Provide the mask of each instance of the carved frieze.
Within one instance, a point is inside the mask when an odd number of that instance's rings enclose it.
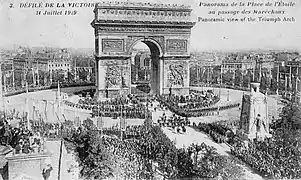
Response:
[[[138,8],[142,8],[151,9],[149,8],[162,9],[164,8],[169,9],[189,9],[187,10],[191,9],[191,6],[182,4],[170,4],[152,3],[147,2],[145,3],[141,2],[125,1],[124,2],[120,1],[104,1],[97,3],[97,8],[106,7],[113,7],[115,8],[120,7],[126,9],[124,8],[130,7],[132,10],[134,7]]]
[[[166,42],[166,46],[167,52],[187,52],[187,42],[186,40],[176,39],[168,39]]]
[[[158,28],[150,27],[152,28],[145,27],[141,28],[127,27],[107,27],[101,26],[99,27],[98,28],[98,32],[101,33],[121,33],[119,32],[125,33],[130,32],[130,33],[134,32],[139,33],[163,33],[168,34],[173,33],[182,34],[186,33],[185,34],[192,32],[191,31],[190,29],[178,28],[167,28],[161,27],[163,28]]]
[[[122,39],[103,39],[102,42],[102,51],[105,52],[123,52],[124,50],[124,40]]]
[[[172,17],[175,18],[170,20],[187,20],[187,19],[191,14],[190,12],[178,11],[170,11],[150,10],[129,10],[109,9],[100,9],[99,12],[99,19],[102,19],[102,17],[114,16],[115,17],[122,17],[124,16],[128,18],[132,16],[139,18],[141,17],[145,18],[146,17],[155,19],[160,18],[168,18]]]

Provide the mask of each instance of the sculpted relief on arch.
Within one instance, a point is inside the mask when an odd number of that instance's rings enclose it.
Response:
[[[107,67],[106,70],[106,74],[105,78],[106,88],[123,88],[128,87],[129,82],[129,78],[128,76],[129,72],[128,61],[124,60],[106,60],[108,61],[103,61],[102,60],[101,65]]]
[[[187,62],[183,61],[180,61],[173,60],[166,62],[166,66],[165,69],[167,76],[167,87],[184,87],[185,85],[185,83],[184,83],[187,78],[188,72],[188,66]]]

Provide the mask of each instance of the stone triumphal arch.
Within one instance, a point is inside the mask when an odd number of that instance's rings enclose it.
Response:
[[[116,96],[117,95],[130,93],[131,81],[131,53],[135,44],[142,42],[148,46],[151,52],[151,73],[151,89],[154,94],[168,94],[171,86],[172,93],[183,94],[189,93],[189,64],[190,54],[189,47],[191,28],[196,24],[191,19],[191,14],[192,10],[189,6],[172,4],[160,4],[129,2],[101,2],[96,5],[94,10],[95,18],[91,24],[95,32],[95,45],[97,92],[99,98]]]

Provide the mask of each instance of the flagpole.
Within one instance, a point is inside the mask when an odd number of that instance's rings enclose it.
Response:
[[[12,69],[13,83],[13,90],[15,91],[16,90],[15,87],[15,75],[14,71],[15,73],[14,63],[12,63]]]
[[[295,91],[297,94],[298,89],[299,79],[297,75],[296,80]]]
[[[2,77],[2,64],[0,61],[0,96],[1,100],[0,105],[0,110],[3,111],[5,110],[4,105],[4,99],[3,92]]]
[[[269,86],[271,90],[272,81],[272,77],[271,66],[269,66]]]
[[[285,98],[287,94],[287,77],[285,73]]]
[[[34,76],[32,77],[33,78],[33,87],[35,87],[36,86],[36,82],[35,82],[35,73],[34,73],[34,68],[33,67],[31,69],[32,70],[32,76]],[[32,65],[33,66],[33,65]]]
[[[196,83],[199,84],[199,77],[198,66],[198,62],[196,65],[196,73],[197,79]]]
[[[255,68],[254,66],[252,72],[253,70],[253,74],[252,81],[255,81]],[[256,66],[256,65],[255,64],[255,66]]]
[[[279,76],[280,66],[278,63],[277,70],[277,85],[276,94],[279,95]]]
[[[260,78],[259,79],[259,83],[261,83],[262,79],[262,62],[260,60],[259,65],[259,70],[260,70],[259,74],[260,72],[259,76]]]
[[[6,78],[7,74],[5,70],[4,73],[5,71],[4,76],[4,93],[7,93],[7,81],[6,83],[7,76]]]
[[[220,78],[220,83],[219,94],[219,98],[221,96],[221,92],[222,80],[222,66],[224,65],[221,64]]]
[[[26,109],[27,117],[26,115],[27,121],[27,129],[30,130],[29,114],[29,92],[28,87],[28,83],[26,80]]]
[[[292,88],[292,67],[290,64],[289,78],[289,89],[291,92]]]
[[[40,79],[39,75],[39,71],[38,67],[39,69],[39,64],[37,60],[37,70],[36,68],[37,72],[37,85],[40,86],[40,80],[38,79]]]

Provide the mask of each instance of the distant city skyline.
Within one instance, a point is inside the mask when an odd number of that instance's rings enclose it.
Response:
[[[8,1],[0,0],[0,47],[11,47],[14,45],[23,45],[32,47],[36,46],[40,47],[44,46],[66,48],[94,48],[94,31],[90,24],[93,19],[93,8],[84,8],[78,9],[78,15],[74,16],[36,16],[35,13],[37,9],[33,8],[22,9],[18,8],[9,8],[9,3],[12,2],[17,6],[21,0],[14,0]],[[260,50],[278,50],[301,51],[301,22],[297,19],[295,23],[264,23],[260,24],[250,23],[207,23],[197,22],[195,26],[192,30],[190,47],[192,51],[237,51]],[[208,9],[199,7],[199,1],[195,0],[150,0],[147,2],[190,4],[193,9],[194,19],[197,20],[197,17],[206,17]],[[297,5],[293,8],[283,8],[286,12],[287,16],[296,18],[301,17],[301,3],[296,0]],[[99,2],[99,0],[75,0],[71,2]],[[204,0],[204,2],[218,2],[215,0]],[[66,0],[60,0],[59,2],[70,2]],[[42,0],[34,0],[31,2],[39,2]],[[48,0],[53,2],[55,0]],[[267,0],[263,0],[265,3]]]

